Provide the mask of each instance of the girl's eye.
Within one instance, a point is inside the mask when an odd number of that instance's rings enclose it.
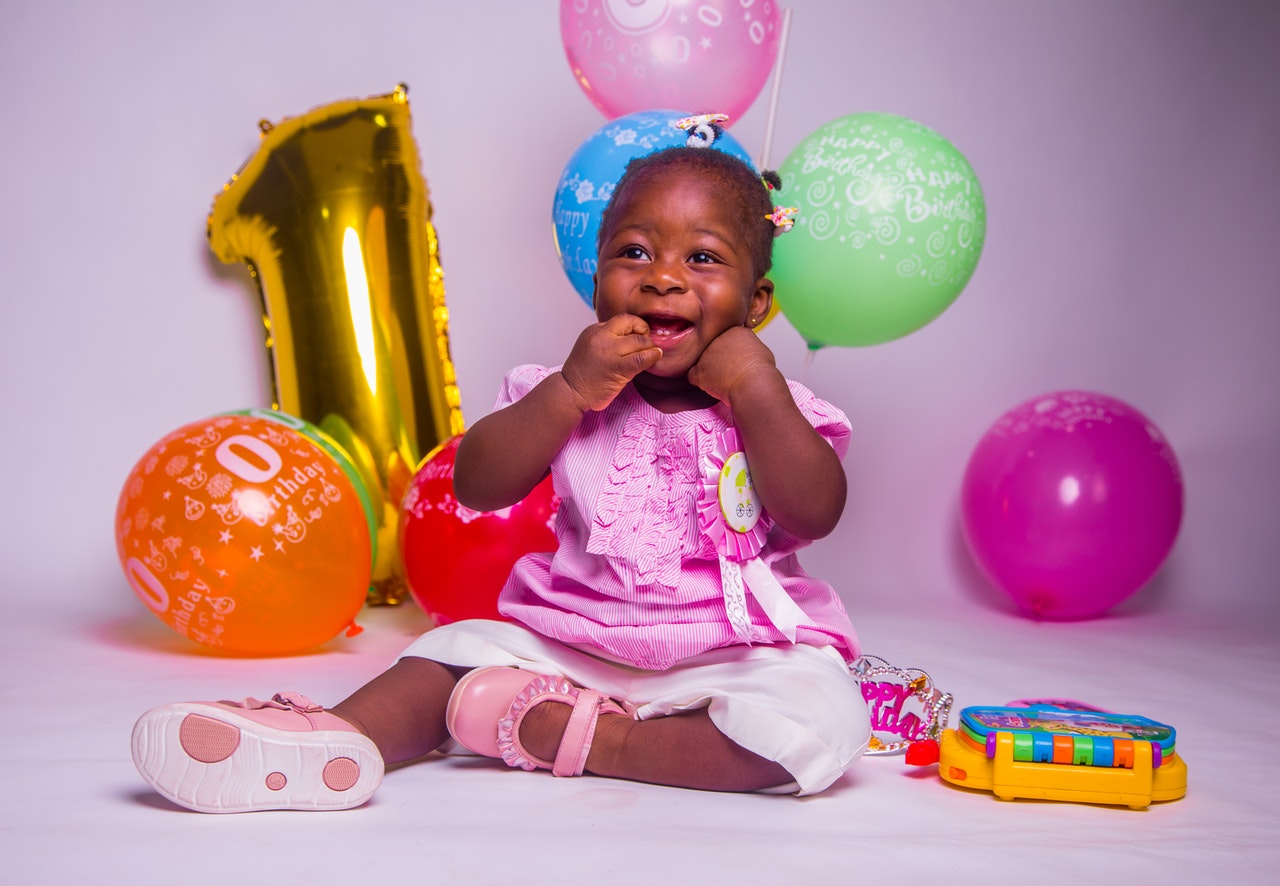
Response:
[[[641,260],[647,257],[645,250],[638,246],[626,246],[618,253],[621,258]]]
[[[692,254],[689,260],[694,263],[713,263],[718,260],[711,253],[704,251],[699,251]]]

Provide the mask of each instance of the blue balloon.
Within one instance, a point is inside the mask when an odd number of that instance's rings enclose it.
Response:
[[[708,128],[702,127],[692,135],[674,124],[691,113],[672,110],[646,110],[618,117],[602,126],[573,153],[560,178],[553,206],[553,232],[557,255],[568,278],[588,308],[593,307],[593,281],[597,260],[597,239],[602,213],[627,165],[633,159],[662,149],[687,144],[692,140],[707,141]],[[754,169],[754,164],[744,149],[731,135],[716,126],[711,147],[738,157]]]

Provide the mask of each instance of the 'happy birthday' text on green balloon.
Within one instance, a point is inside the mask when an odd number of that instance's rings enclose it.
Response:
[[[943,137],[911,119],[880,113],[859,113],[833,120],[813,132],[789,155],[778,170],[783,184],[776,203],[799,207],[795,228],[777,240],[772,278],[781,312],[814,350],[828,345],[865,346],[900,338],[932,321],[955,300],[972,276],[982,251],[986,229],[986,209],[981,189],[969,162]]]

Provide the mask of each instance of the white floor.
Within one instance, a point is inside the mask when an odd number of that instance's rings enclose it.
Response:
[[[0,645],[10,666],[3,683],[4,754],[0,755],[2,878],[6,884],[90,882],[111,871],[130,884],[171,882],[394,883],[832,883],[1164,882],[1174,884],[1270,882],[1280,855],[1280,769],[1271,750],[1279,694],[1280,652],[1266,625],[1193,623],[1158,614],[1134,614],[1075,624],[1035,623],[965,604],[920,615],[864,613],[856,619],[867,649],[902,667],[923,667],[961,706],[996,704],[1027,696],[1075,698],[1172,724],[1190,773],[1187,797],[1143,810],[1035,801],[1006,801],[944,784],[930,769],[908,768],[900,757],[866,758],[826,794],[806,799],[702,793],[590,778],[558,779],[474,758],[433,758],[391,771],[369,805],[347,812],[207,816],[180,810],[149,791],[132,767],[128,738],[134,718],[152,704],[179,699],[234,698],[296,688],[330,704],[387,665],[427,621],[413,606],[364,612],[365,633],[310,656],[279,659],[226,659],[204,654],[142,611],[124,618],[61,614],[57,607],[24,600],[0,625]]]

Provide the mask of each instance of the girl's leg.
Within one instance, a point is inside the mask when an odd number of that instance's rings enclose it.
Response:
[[[458,678],[466,669],[453,669],[424,658],[406,657],[329,710],[373,740],[387,765],[419,757],[436,749],[448,739],[445,714],[449,697]]]
[[[638,722],[616,714],[600,715],[585,769],[597,775],[672,786],[717,791],[753,791],[785,784],[794,780],[784,767],[740,747],[718,730],[712,722],[706,709],[702,709]],[[541,704],[528,711],[520,727],[520,741],[530,752],[547,760],[554,758],[572,709],[566,704]]]

